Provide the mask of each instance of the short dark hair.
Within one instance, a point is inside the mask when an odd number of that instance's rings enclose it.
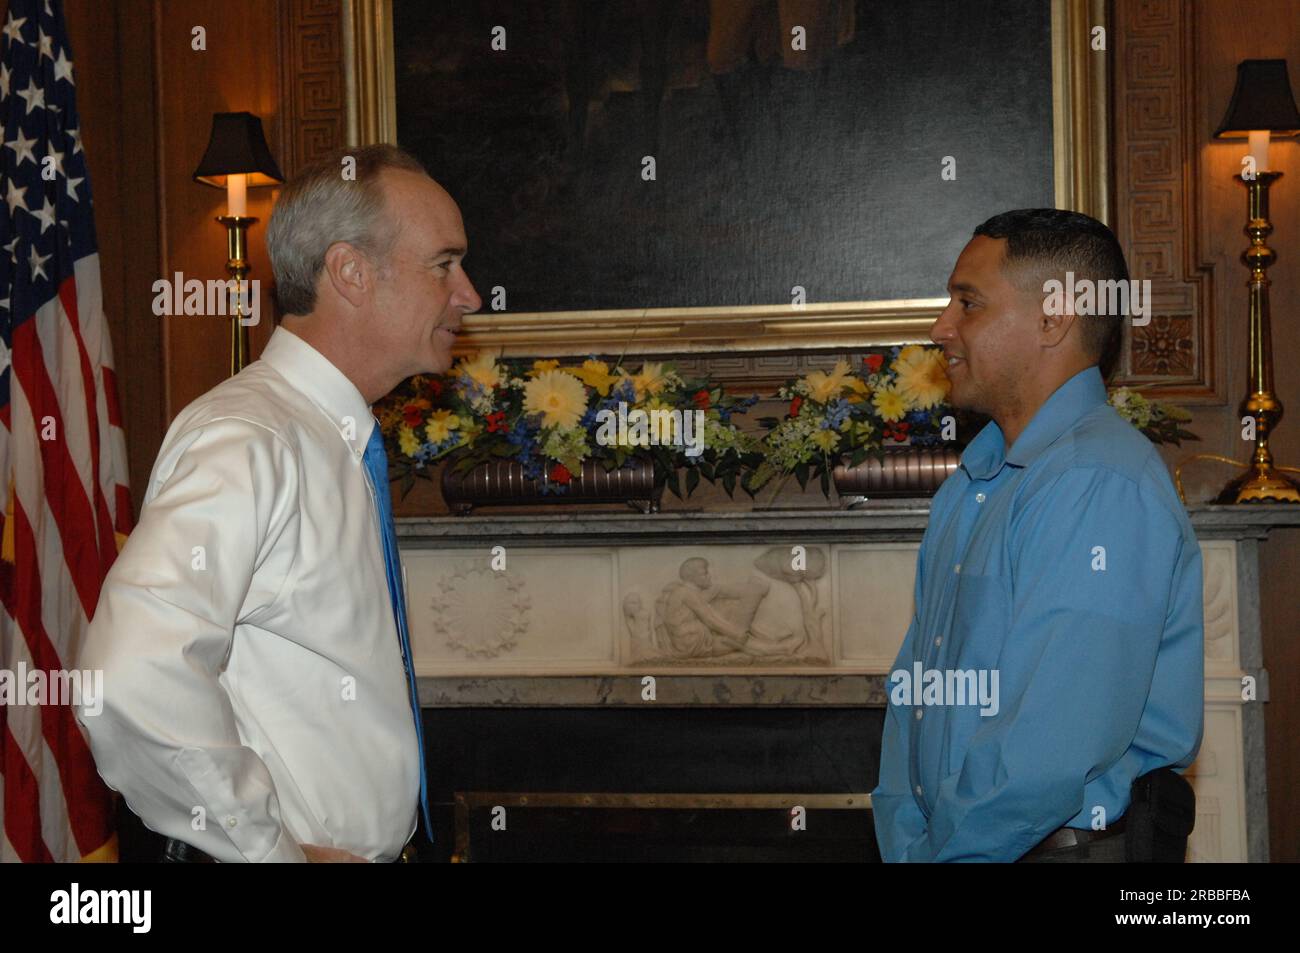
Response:
[[[1066,271],[1074,272],[1076,279],[1129,281],[1129,273],[1123,252],[1113,232],[1104,223],[1081,213],[1066,210],[1038,208],[1008,211],[992,217],[974,230],[974,235],[1007,240],[1004,268],[1014,273],[1013,282],[1026,289],[1032,284],[1036,290],[1041,290],[1044,276],[1063,276]],[[1110,377],[1119,358],[1123,332],[1123,315],[1092,315],[1081,327],[1081,340],[1088,354],[1096,360],[1104,381]]]

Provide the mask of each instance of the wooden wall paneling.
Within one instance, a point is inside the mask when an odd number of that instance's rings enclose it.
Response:
[[[316,158],[346,143],[346,106],[343,52],[343,19],[342,0],[283,0],[280,4],[280,37],[283,93],[282,114],[284,153],[281,159],[281,168],[287,177]]]
[[[1195,6],[1173,0],[1120,0],[1115,9],[1114,134],[1115,231],[1126,252],[1132,278],[1152,281],[1152,315],[1147,326],[1127,326],[1124,352],[1114,383],[1142,386],[1162,397],[1184,401],[1219,402],[1224,396],[1222,374],[1215,374],[1213,264],[1201,252],[1197,199],[1199,130],[1196,122],[1194,69]]]
[[[224,230],[212,220],[226,209],[224,192],[193,182],[192,174],[207,145],[213,112],[247,110],[261,117],[269,144],[279,160],[283,152],[280,123],[279,3],[214,4],[203,0],[154,0],[154,45],[159,79],[158,126],[159,204],[162,211],[163,251],[160,274],[169,278],[176,272],[202,280],[225,277],[226,241]],[[174,316],[164,319],[168,418],[229,375],[229,323],[225,317]],[[260,220],[249,232],[250,277],[260,282],[261,323],[249,329],[252,355],[258,354],[271,333],[271,273],[264,242],[266,224],[277,189],[249,189],[248,213]],[[199,25],[206,30],[206,50],[192,50],[192,30]]]

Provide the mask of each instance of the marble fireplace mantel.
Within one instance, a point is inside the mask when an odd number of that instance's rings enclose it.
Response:
[[[876,501],[854,510],[678,511],[654,514],[587,511],[541,515],[523,510],[468,516],[398,519],[420,696],[423,707],[789,706],[884,707],[887,675],[911,619],[916,553],[929,516],[928,499],[892,502]],[[1188,508],[1204,557],[1206,727],[1201,754],[1188,773],[1198,793],[1198,819],[1188,859],[1261,860],[1268,858],[1263,706],[1268,698],[1268,680],[1261,649],[1257,547],[1274,527],[1300,526],[1300,508],[1278,504],[1250,507],[1199,505]],[[1242,701],[1245,677],[1256,679],[1256,701]],[[796,546],[802,554],[802,572],[790,568]]]

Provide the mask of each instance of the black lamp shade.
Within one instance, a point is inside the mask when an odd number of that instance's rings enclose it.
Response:
[[[283,182],[283,176],[275,162],[266,143],[260,118],[248,112],[214,113],[210,139],[205,153],[193,176],[195,181],[221,188],[225,188],[227,175],[246,174],[248,187],[276,185]]]
[[[1242,61],[1238,66],[1237,81],[1227,112],[1214,137],[1221,139],[1245,139],[1251,130],[1269,130],[1274,138],[1300,135],[1300,114],[1290,87],[1286,59],[1259,59]]]

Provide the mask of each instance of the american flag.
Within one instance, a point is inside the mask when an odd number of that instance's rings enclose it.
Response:
[[[0,558],[0,672],[73,669],[105,576],[116,555],[118,535],[129,531],[131,516],[124,441],[102,297],[88,178],[74,98],[74,77],[60,0],[10,0],[0,45],[0,189],[7,207],[0,209],[0,497],[3,552]],[[70,705],[12,703],[0,705],[0,861],[67,861],[117,858],[111,795],[102,782]]]

